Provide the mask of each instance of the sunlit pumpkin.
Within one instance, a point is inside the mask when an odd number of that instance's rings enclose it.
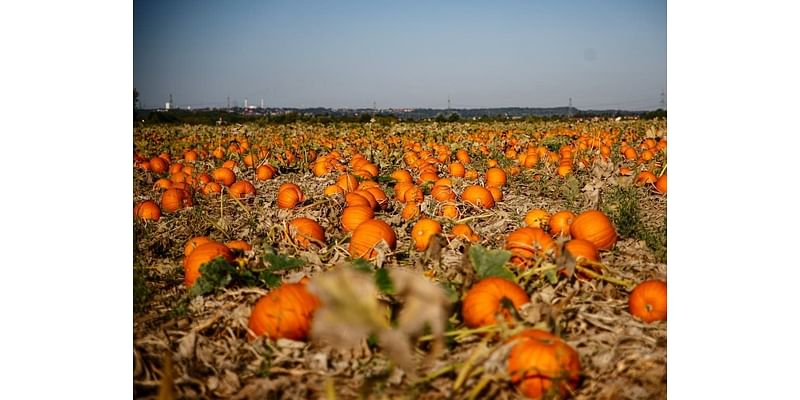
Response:
[[[261,297],[253,307],[247,326],[255,337],[265,335],[274,340],[283,338],[301,341],[306,339],[310,330],[312,318],[315,311],[320,305],[319,299],[307,290],[305,284],[301,283],[284,284]]]
[[[520,392],[529,398],[536,399],[557,397],[566,399],[578,386],[581,379],[581,367],[579,353],[558,337],[548,332],[537,329],[528,329],[512,337],[507,341],[515,344],[509,354],[507,367],[512,381],[517,387]]]
[[[187,287],[191,287],[195,282],[197,278],[201,275],[200,268],[202,265],[218,257],[222,257],[228,262],[232,262],[234,258],[233,254],[229,248],[223,244],[213,241],[198,245],[188,256],[184,258],[184,282]]]
[[[666,321],[667,317],[667,283],[661,280],[648,280],[638,284],[629,295],[629,312],[633,315],[648,323],[656,321]]]
[[[342,212],[340,220],[343,228],[345,232],[352,232],[362,223],[373,218],[374,216],[374,212],[371,207],[361,205],[359,206],[347,206]]]
[[[290,236],[296,245],[302,248],[308,248],[313,244],[319,246],[325,244],[325,234],[323,228],[315,221],[309,218],[301,217],[289,222],[288,227]]]
[[[161,212],[160,208],[157,203],[151,200],[145,200],[135,205],[134,210],[134,215],[139,218],[145,220],[149,220],[158,221],[161,217]]]
[[[573,239],[584,239],[591,242],[601,250],[610,250],[616,242],[617,236],[612,222],[605,214],[597,210],[589,210],[582,213],[576,217],[570,226],[570,233]]]
[[[466,294],[462,304],[462,316],[465,324],[471,328],[475,328],[495,323],[497,314],[501,315],[509,324],[514,321],[511,313],[503,302],[504,297],[511,303],[507,305],[517,309],[530,301],[528,294],[517,284],[508,280],[497,277],[487,277],[472,286]]]
[[[384,241],[392,252],[396,247],[396,236],[391,227],[384,221],[377,219],[371,219],[360,224],[353,232],[348,251],[353,258],[360,258],[373,259],[377,254],[375,248],[380,242]]]
[[[483,187],[475,185],[470,185],[465,188],[461,195],[463,201],[479,208],[490,208],[494,207],[495,203],[494,199],[490,191]]]
[[[429,218],[421,218],[413,227],[411,233],[411,237],[417,251],[425,251],[428,247],[430,243],[431,237],[442,232],[442,227],[439,222]]]

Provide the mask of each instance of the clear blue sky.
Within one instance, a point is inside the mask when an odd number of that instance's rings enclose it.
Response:
[[[278,1],[134,0],[134,84],[145,107],[163,106],[171,92],[178,107],[225,106],[229,95],[232,103],[258,105],[263,97],[266,106],[371,108],[374,101],[379,108],[416,107],[446,108],[448,95],[454,108],[566,106],[570,97],[577,108],[653,109],[659,107],[660,93],[667,88],[666,1]]]

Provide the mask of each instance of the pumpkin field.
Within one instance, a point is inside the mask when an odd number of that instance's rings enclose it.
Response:
[[[328,399],[520,399],[527,398],[638,399],[667,398],[667,150],[666,119],[598,119],[367,123],[325,123],[190,125],[140,125],[133,131],[133,384],[135,398]]]

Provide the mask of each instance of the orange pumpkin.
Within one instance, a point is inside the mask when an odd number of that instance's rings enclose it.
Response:
[[[221,191],[221,185],[215,182],[210,182],[203,186],[202,193],[205,195],[210,195],[216,193],[220,193]]]
[[[161,197],[161,209],[167,212],[174,212],[193,204],[190,193],[186,192],[188,191],[173,187],[164,192]]]
[[[648,171],[641,171],[637,176],[635,180],[636,185],[640,185],[651,184],[655,183],[657,181],[657,177],[652,172]]]
[[[360,224],[353,232],[349,247],[350,257],[357,258],[363,258],[372,259],[378,254],[374,249],[381,241],[384,241],[392,251],[396,249],[396,236],[393,230],[386,222],[376,219],[371,219]]]
[[[414,202],[410,202],[405,205],[401,213],[402,218],[406,221],[410,221],[412,219],[416,217],[420,214],[420,206]]]
[[[229,194],[231,198],[243,199],[243,198],[255,196],[255,188],[249,181],[243,180],[239,180],[229,187]]]
[[[507,178],[506,174],[504,170],[498,167],[491,167],[486,172],[486,186],[490,188],[493,187],[500,187],[504,186],[507,182]]]
[[[290,284],[284,284],[261,297],[254,306],[248,324],[249,329],[255,337],[265,335],[274,340],[285,338],[295,340],[305,340],[310,330],[313,313],[320,305],[319,299],[307,290],[303,283],[294,283]]]
[[[572,238],[579,239],[584,239],[591,242],[601,250],[611,250],[618,239],[613,225],[609,218],[603,213],[597,210],[589,210],[578,215],[570,226],[570,231]]]
[[[248,243],[242,240],[233,240],[225,243],[225,244],[228,248],[232,250],[237,249],[243,251],[248,251],[252,250],[252,246]]]
[[[223,185],[228,187],[232,185],[236,181],[236,177],[234,172],[231,168],[221,167],[214,170],[211,175],[215,182]]]
[[[454,238],[460,238],[474,243],[479,241],[480,237],[476,234],[474,232],[470,226],[462,223],[463,224],[457,224],[452,227],[451,233]]]
[[[271,165],[265,164],[260,166],[256,170],[256,178],[260,181],[265,181],[273,178],[275,174],[276,170]]]
[[[289,222],[289,232],[291,237],[298,246],[304,248],[310,247],[312,243],[316,245],[325,244],[325,236],[323,228],[315,221],[309,218],[301,217],[302,218],[297,218]]]
[[[200,267],[204,264],[218,257],[223,257],[227,262],[232,262],[234,258],[232,253],[228,247],[223,244],[213,241],[198,245],[188,256],[184,258],[184,282],[187,287],[191,287],[200,275]]]
[[[158,205],[154,201],[150,200],[146,200],[134,206],[134,215],[139,218],[145,220],[149,220],[158,221],[161,216],[161,211]]]
[[[544,397],[551,398],[555,395],[561,398],[569,397],[572,391],[578,387],[581,377],[581,372],[580,358],[578,352],[558,337],[547,332],[537,329],[528,329],[510,338],[509,342],[515,343],[509,354],[507,367],[512,381],[525,396],[535,399],[540,399]]]
[[[160,156],[157,156],[152,158],[149,162],[150,168],[153,173],[160,174],[166,172],[169,166],[169,162]]]
[[[451,176],[456,177],[464,177],[466,172],[465,168],[463,164],[459,162],[453,162],[455,163],[451,163],[448,167],[448,171]]]
[[[538,256],[555,254],[558,250],[555,241],[545,232],[540,228],[522,227],[510,233],[506,240],[505,248],[512,252],[512,262],[518,266],[523,267],[525,266],[526,261]]]
[[[510,300],[516,310],[530,301],[529,296],[520,286],[513,282],[499,277],[487,277],[478,282],[466,293],[462,305],[462,314],[464,322],[468,327],[473,328],[492,324],[496,322],[496,317],[499,313],[508,323],[513,323],[513,319],[508,309],[504,308],[502,302],[503,298]]]
[[[430,243],[431,237],[442,232],[442,227],[440,223],[434,220],[427,218],[422,218],[412,227],[411,237],[417,251],[425,251],[428,247]]]
[[[534,209],[527,212],[524,218],[525,224],[530,227],[544,229],[548,222],[550,218],[549,213],[542,209]]]
[[[453,202],[448,202],[443,204],[440,210],[440,215],[446,218],[453,219],[458,219],[459,213],[457,206]]]
[[[374,212],[371,207],[365,206],[347,206],[342,212],[340,220],[343,228],[345,232],[352,232],[362,223],[373,218],[374,218]]]
[[[199,246],[205,243],[212,242],[213,240],[206,236],[198,236],[189,240],[186,244],[184,248],[184,256],[187,257]]]
[[[296,185],[292,184],[284,184],[279,188],[276,201],[278,207],[286,209],[293,208],[299,203],[304,200],[304,196],[302,192]]]
[[[629,295],[629,312],[633,315],[640,318],[645,322],[650,323],[656,321],[666,321],[667,317],[667,286],[666,282],[659,280],[648,280],[638,284]]]
[[[563,211],[559,211],[552,215],[548,221],[550,235],[554,237],[559,236],[565,235],[569,235],[570,231],[570,227],[573,222],[575,218],[575,214],[569,211],[565,210]]]
[[[494,199],[490,191],[483,187],[475,185],[471,185],[466,187],[462,193],[461,197],[463,201],[480,208],[490,208],[494,207],[495,203]]]
[[[658,191],[659,192],[665,194],[667,193],[667,175],[666,173],[659,177],[656,182],[655,186]]]

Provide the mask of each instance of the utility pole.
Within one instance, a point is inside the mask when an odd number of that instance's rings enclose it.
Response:
[[[662,89],[660,96],[660,103],[659,101],[660,108],[665,110],[666,109],[665,98],[665,94],[663,90]]]
[[[451,107],[451,101],[450,96],[448,93],[447,105],[448,103],[447,108],[449,114]]]
[[[229,111],[231,107],[230,96],[227,96],[227,108]]]
[[[572,116],[572,99],[570,96],[569,100],[568,113],[568,117],[571,118]]]

